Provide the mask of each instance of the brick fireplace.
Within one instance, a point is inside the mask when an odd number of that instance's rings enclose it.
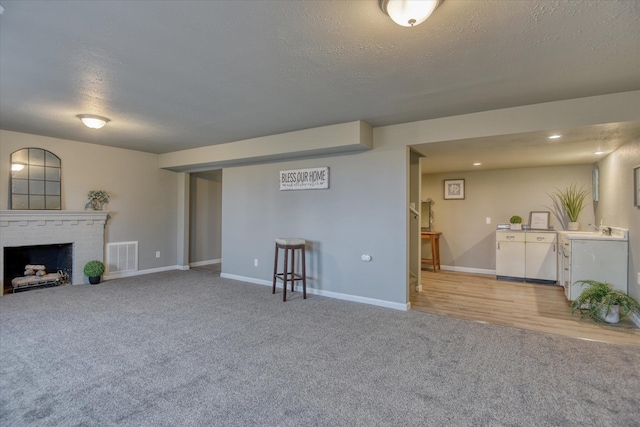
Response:
[[[0,290],[5,288],[5,248],[47,245],[72,244],[72,284],[81,284],[85,283],[83,271],[84,265],[91,260],[104,260],[104,235],[108,212],[98,211],[66,211],[2,210],[0,214],[0,281]]]

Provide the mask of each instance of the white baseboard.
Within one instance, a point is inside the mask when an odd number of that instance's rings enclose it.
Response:
[[[471,268],[455,266],[450,266],[442,265],[441,268],[442,270],[458,272],[472,273],[477,274],[495,275],[497,271],[493,270],[485,269]]]
[[[130,277],[155,273],[176,270],[178,269],[183,270],[186,268],[181,268],[181,266],[173,265],[175,266],[168,266],[150,269],[130,271],[111,273],[103,276],[103,280],[109,280],[127,277]],[[186,269],[188,271],[188,265]]]
[[[209,260],[194,262],[189,263],[189,266],[192,267],[196,267],[203,266],[207,265],[220,264],[222,260],[220,259],[212,259],[214,260]]]
[[[317,289],[307,286],[307,293],[332,298],[374,305],[404,311],[408,311],[410,308],[410,303],[405,304],[370,298]],[[221,273],[221,277],[236,280],[267,286],[272,286],[272,281],[270,281],[225,273]],[[276,288],[282,288],[282,283],[277,283]]]

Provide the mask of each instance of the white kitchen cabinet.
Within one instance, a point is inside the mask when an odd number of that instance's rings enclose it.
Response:
[[[525,276],[525,233],[521,231],[499,230],[496,233],[496,275],[498,279],[505,280],[523,280]]]
[[[554,232],[525,232],[525,280],[534,282],[554,284],[557,282],[557,234]]]
[[[557,282],[557,236],[555,232],[535,231],[536,232],[525,231],[497,230],[496,235],[496,275],[498,280],[507,280],[554,284]]]
[[[610,283],[614,289],[627,293],[628,255],[628,231],[624,230],[623,238],[581,235],[560,232],[559,271],[559,280],[564,289],[567,299],[573,301],[580,295],[585,288],[579,280],[592,280]]]

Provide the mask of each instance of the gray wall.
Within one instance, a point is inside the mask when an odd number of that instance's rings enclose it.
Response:
[[[553,202],[549,195],[555,191],[555,187],[562,189],[574,183],[591,191],[591,180],[593,165],[570,166],[473,171],[423,175],[422,200],[432,198],[435,203],[432,208],[434,213],[434,230],[443,232],[440,241],[442,265],[465,269],[495,270],[495,231],[497,224],[509,223],[511,215],[520,215],[523,219],[523,223],[529,223],[529,212],[534,211],[552,211],[550,223],[556,229],[563,229],[562,222],[553,212]],[[443,200],[443,183],[444,179],[465,179],[465,200]],[[587,229],[587,224],[594,222],[594,209],[590,194],[579,217],[582,229]],[[486,224],[486,217],[491,218],[491,224]]]
[[[157,155],[79,142],[0,130],[0,210],[8,209],[10,193],[10,156],[12,152],[25,147],[36,147],[50,150],[62,159],[62,210],[84,210],[89,190],[104,189],[110,194],[110,202],[105,209],[110,211],[110,217],[106,229],[106,242],[139,241],[139,270],[176,266],[176,250],[177,174],[158,168]],[[155,257],[156,250],[161,252],[160,258]]]
[[[634,187],[633,179],[633,168],[640,165],[640,138],[627,143],[598,163],[600,174],[600,200],[596,206],[596,219],[599,223],[602,218],[604,224],[621,227],[629,229],[629,284],[628,291],[635,299],[640,300],[640,285],[638,285],[638,273],[640,273],[640,208],[634,205],[633,191]]]
[[[222,202],[222,169],[213,171],[190,174],[190,239],[189,262],[218,261],[221,257]]]
[[[310,241],[310,250],[307,265],[310,286],[320,290],[402,304],[406,304],[407,251],[405,246],[407,205],[406,190],[406,146],[389,151],[381,147],[364,153],[225,169],[223,184],[223,234],[222,243],[223,273],[271,282],[273,269],[274,241],[275,237],[299,237]],[[279,191],[278,171],[323,166],[330,167],[330,188],[325,190]],[[362,254],[372,255],[372,262],[361,262]],[[259,267],[254,267],[254,258],[259,259]]]

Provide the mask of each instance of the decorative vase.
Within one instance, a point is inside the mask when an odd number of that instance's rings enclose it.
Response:
[[[580,227],[580,226],[579,222],[569,222],[568,225],[568,230],[571,231],[578,231]]]
[[[99,276],[94,276],[87,278],[89,279],[89,283],[93,285],[98,284],[100,283],[101,277]]]
[[[103,209],[103,203],[99,201],[93,199],[92,204],[93,209],[99,211]]]
[[[602,308],[601,312],[601,316],[607,323],[614,324],[619,323],[620,318],[619,317],[619,307],[620,306],[616,305],[611,306],[608,316],[606,313],[606,307]]]

